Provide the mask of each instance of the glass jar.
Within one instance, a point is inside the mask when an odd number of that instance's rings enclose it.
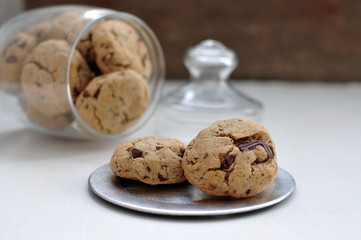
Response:
[[[141,19],[128,13],[88,6],[66,5],[35,9],[16,16],[0,27],[0,101],[4,106],[5,112],[13,115],[27,125],[42,132],[53,135],[78,138],[98,138],[103,139],[120,138],[132,133],[144,125],[153,113],[159,100],[165,72],[164,57],[159,43],[154,33]]]

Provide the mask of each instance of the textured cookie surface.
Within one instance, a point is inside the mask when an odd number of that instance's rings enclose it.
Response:
[[[158,137],[144,137],[119,144],[115,151],[110,162],[110,166],[112,170],[117,176],[140,181],[145,183],[154,185],[157,184],[170,184],[183,182],[185,180],[181,163],[182,156],[184,152],[184,144],[174,138]]]
[[[204,192],[210,195],[219,196],[229,196],[237,198],[248,197],[252,196],[260,192],[264,189],[275,179],[278,167],[276,160],[274,143],[268,131],[262,126],[254,121],[243,119],[230,119],[216,122],[209,127],[201,131],[190,143],[187,147],[183,157],[182,164],[187,180]]]
[[[37,45],[37,41],[35,37],[31,35],[24,33],[20,33],[15,36],[15,38],[9,45],[1,58],[0,63],[0,84],[3,90],[13,93],[16,93],[20,91],[20,77],[22,68],[24,63],[27,56]]]
[[[76,107],[83,121],[93,129],[104,134],[115,134],[123,132],[142,116],[148,105],[150,98],[150,94],[148,85],[145,79],[135,71],[131,70],[125,70],[98,76],[92,80],[76,101]]]
[[[43,114],[48,115],[57,115],[66,113],[70,111],[70,106],[67,93],[66,80],[68,59],[70,48],[69,44],[64,40],[48,40],[39,44],[27,58],[22,71],[21,77],[21,81],[24,98],[28,105],[30,105]],[[76,50],[71,63],[70,82],[70,87],[74,99],[83,89],[91,78],[92,74],[87,64],[80,54]]]
[[[94,26],[92,33],[92,43],[94,46],[95,57],[97,65],[103,73],[107,73],[120,70],[129,69],[133,69],[147,79],[151,72],[151,63],[149,59],[149,55],[147,49],[144,44],[139,35],[131,26],[118,20],[109,19],[111,20],[105,20]]]

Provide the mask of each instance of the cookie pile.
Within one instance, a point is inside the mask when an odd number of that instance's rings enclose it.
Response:
[[[239,198],[254,196],[262,191],[276,178],[278,168],[274,143],[268,131],[259,123],[245,119],[230,119],[218,121],[204,129],[186,146],[176,139],[161,137],[145,137],[132,140],[119,144],[110,160],[110,167],[116,176],[130,179],[153,185],[160,184],[180,183],[186,180],[208,195]]]
[[[52,20],[40,22],[17,34],[4,52],[0,60],[0,85],[3,90],[18,97],[29,121],[36,125],[52,130],[61,130],[70,125],[74,120],[71,106],[73,103],[83,122],[98,133],[109,135],[118,134],[124,131],[139,119],[147,108],[150,101],[150,91],[148,81],[152,72],[152,66],[148,50],[143,40],[136,30],[127,23],[114,19],[104,19],[96,23],[83,35],[75,49],[70,65],[70,72],[68,72],[68,59],[70,55],[73,42],[81,30],[89,20],[82,18],[85,10],[76,8],[64,12]],[[67,85],[67,76],[69,76],[69,89]],[[72,98],[69,99],[68,89]]]

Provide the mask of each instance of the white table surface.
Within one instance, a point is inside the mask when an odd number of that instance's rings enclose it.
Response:
[[[273,207],[250,213],[225,216],[201,218],[181,217],[165,217],[135,212],[118,207],[104,201],[93,194],[88,188],[88,178],[92,171],[109,161],[114,149],[119,141],[98,142],[63,139],[45,136],[26,128],[0,111],[0,239],[170,239],[281,239],[361,239],[361,146],[361,84],[352,83],[342,84],[323,84],[287,83],[279,81],[264,82],[260,81],[243,81],[236,86],[264,103],[265,109],[263,124],[269,129],[276,143],[279,165],[293,175],[297,184],[296,190],[289,199]],[[132,137],[152,134],[152,120],[151,122]]]

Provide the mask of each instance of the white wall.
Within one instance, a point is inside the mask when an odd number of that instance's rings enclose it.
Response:
[[[24,5],[22,0],[0,0],[0,24],[1,24],[11,17],[14,16],[23,10]]]

